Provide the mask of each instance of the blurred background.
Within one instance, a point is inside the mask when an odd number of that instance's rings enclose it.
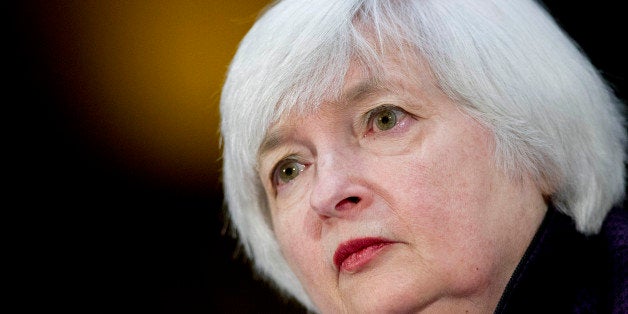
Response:
[[[220,176],[218,101],[227,66],[239,42],[268,1],[241,0],[219,1],[67,1],[25,1],[3,5],[9,32],[7,54],[8,82],[5,86],[5,151],[9,201],[4,209],[19,218],[7,221],[15,230],[9,240],[19,251],[12,258],[20,267],[13,293],[27,292],[31,297],[20,304],[25,309],[36,306],[69,312],[246,313],[298,313],[304,311],[292,301],[285,300],[253,275],[235,240],[225,233]],[[567,32],[574,38],[616,90],[619,97],[626,100],[625,44],[626,13],[616,1],[599,1],[593,6],[573,2],[545,1],[547,7]]]

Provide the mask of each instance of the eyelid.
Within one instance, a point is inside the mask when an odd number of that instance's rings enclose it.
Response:
[[[270,181],[273,187],[275,187],[275,188],[280,185],[277,176],[280,167],[290,162],[294,162],[298,163],[304,167],[304,168],[307,166],[298,155],[294,154],[292,154],[282,158],[274,164],[274,165],[271,169],[269,176]],[[303,172],[304,169],[299,170]]]
[[[399,121],[405,116],[411,115],[406,111],[398,106],[390,104],[384,104],[376,107],[368,111],[364,116],[363,122],[366,127],[366,131],[373,131],[374,118],[376,114],[385,110],[391,110],[401,114],[399,117]]]

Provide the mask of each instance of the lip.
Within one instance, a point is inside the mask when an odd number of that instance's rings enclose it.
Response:
[[[371,237],[363,238],[353,239],[340,244],[335,252],[333,259],[334,263],[338,270],[352,273],[357,271],[363,267],[376,257],[381,250],[387,246],[394,243],[393,241],[381,238]]]

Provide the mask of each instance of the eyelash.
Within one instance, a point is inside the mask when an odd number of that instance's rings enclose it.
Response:
[[[276,188],[282,185],[288,184],[296,178],[296,176],[288,181],[284,181],[279,177],[281,169],[285,166],[291,163],[299,164],[297,168],[298,173],[297,176],[304,171],[307,165],[300,161],[295,155],[290,155],[281,159],[272,169],[270,174],[270,178],[272,185]]]
[[[388,131],[396,128],[402,122],[406,119],[409,114],[404,110],[397,106],[386,104],[388,105],[382,105],[368,111],[365,116],[366,130],[365,135],[368,135],[370,133],[379,133]],[[377,114],[382,113],[389,110],[395,113],[395,123],[390,129],[383,130],[375,126],[376,121],[375,121]]]

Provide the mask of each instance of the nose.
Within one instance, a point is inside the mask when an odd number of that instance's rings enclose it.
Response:
[[[358,212],[369,205],[371,201],[371,195],[363,173],[361,167],[361,163],[358,157],[348,154],[344,155],[337,152],[332,152],[325,155],[319,155],[316,162],[316,180],[310,195],[310,206],[320,217],[324,219],[332,217],[346,217],[354,214]]]

